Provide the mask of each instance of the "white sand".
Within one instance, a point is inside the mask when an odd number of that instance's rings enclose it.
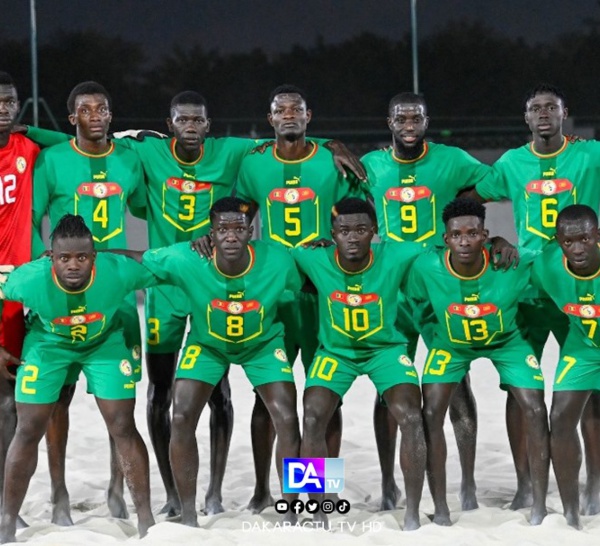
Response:
[[[555,481],[552,473],[547,504],[550,514],[538,528],[527,524],[528,509],[515,512],[505,509],[512,499],[516,483],[505,430],[504,417],[505,394],[499,390],[497,374],[488,360],[473,363],[471,376],[479,410],[479,431],[476,476],[480,509],[461,514],[458,498],[460,473],[456,448],[450,426],[447,422],[448,456],[448,496],[453,526],[446,529],[432,524],[427,517],[433,510],[431,498],[426,485],[421,506],[421,529],[405,533],[400,530],[404,515],[402,506],[394,512],[376,513],[380,495],[380,479],[371,416],[375,390],[368,379],[360,378],[343,401],[344,431],[342,451],[346,466],[346,487],[341,496],[353,503],[350,514],[331,517],[333,532],[318,530],[258,530],[279,520],[273,508],[256,517],[243,509],[252,495],[254,483],[250,444],[249,422],[253,398],[251,387],[240,368],[234,366],[230,374],[235,412],[235,424],[229,461],[223,489],[225,513],[214,517],[199,517],[200,529],[191,529],[158,517],[158,523],[141,542],[146,545],[178,545],[202,542],[207,545],[240,544],[280,545],[285,540],[286,546],[301,545],[314,541],[325,544],[345,544],[462,545],[510,544],[514,545],[551,544],[588,545],[600,539],[600,517],[582,517],[583,531],[576,531],[565,524]],[[123,542],[138,543],[135,514],[128,520],[110,519],[104,497],[109,471],[107,435],[93,398],[85,394],[85,384],[80,384],[71,410],[71,435],[68,446],[67,481],[70,492],[74,527],[64,528],[49,524],[51,512],[45,446],[41,446],[39,465],[28,492],[21,514],[31,527],[17,533],[18,540],[42,544],[66,545],[111,544]],[[200,471],[198,485],[198,510],[203,507],[205,488],[208,482],[208,413],[207,409],[201,419],[197,434],[200,452]],[[155,514],[162,508],[165,497],[157,467],[151,452],[152,501]],[[150,446],[145,418],[146,380],[138,389],[137,423],[146,442]],[[557,353],[557,346],[552,341],[543,358],[547,381],[553,376]],[[295,367],[298,388],[303,384],[302,367],[298,363]],[[270,486],[276,497],[279,489],[274,467]],[[424,348],[420,347],[417,362],[422,368]],[[401,472],[397,467],[397,482],[402,486]],[[548,404],[551,390],[547,384],[546,391]],[[127,495],[130,513],[134,509]],[[586,478],[582,469],[581,484]]]

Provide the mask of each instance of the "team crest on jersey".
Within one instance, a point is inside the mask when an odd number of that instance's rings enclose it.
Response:
[[[534,369],[539,369],[540,367],[539,363],[536,357],[535,356],[531,354],[527,356],[525,360],[528,366]]]
[[[471,304],[466,305],[462,304],[451,304],[448,308],[449,313],[470,318],[474,318],[491,314],[496,313],[499,309],[493,304],[486,303],[477,305]]]
[[[413,363],[411,359],[406,355],[402,354],[398,359],[398,362],[403,365],[408,367],[412,367],[413,365]]]
[[[530,193],[543,195],[547,196],[571,190],[573,188],[573,184],[567,179],[543,179],[539,180],[534,180],[529,182],[526,186],[526,191]]]
[[[76,325],[81,324],[86,322],[85,317],[82,315],[77,315],[72,317],[71,316],[70,323],[72,325]]]
[[[362,297],[360,295],[356,294],[348,294],[347,299],[347,304],[354,307],[361,305],[362,301]]]
[[[90,323],[98,321],[103,319],[104,315],[95,311],[94,313],[82,314],[72,316],[60,317],[53,319],[52,323],[64,326],[74,326],[86,323]]]
[[[274,356],[279,360],[283,362],[287,362],[288,361],[287,356],[284,350],[280,348],[276,348],[274,352]]]
[[[134,360],[139,360],[141,356],[141,347],[138,345],[134,345],[131,352],[132,352],[132,356]]]
[[[108,193],[107,189],[106,184],[102,183],[95,183],[93,187],[93,195],[98,198],[104,198],[107,194]]]
[[[600,316],[600,305],[594,305],[586,304],[582,305],[578,304],[567,304],[562,308],[563,312],[569,315],[572,315],[590,319]]]
[[[181,185],[182,192],[185,193],[192,193],[195,191],[196,185],[194,181],[186,180],[184,180]]]
[[[289,189],[285,191],[284,198],[286,203],[293,204],[297,202],[299,197],[299,193],[298,190],[294,189]]]
[[[476,305],[467,305],[465,308],[465,313],[468,317],[473,318],[474,318],[480,315],[480,310],[478,306]]]
[[[424,186],[416,186],[412,187],[394,187],[387,190],[384,197],[389,200],[398,201],[405,203],[408,203],[425,198],[429,197],[433,194],[430,189]]]
[[[238,302],[234,301],[230,303],[229,304],[227,308],[228,312],[235,315],[240,314],[243,310],[243,305]]]
[[[120,362],[119,368],[122,374],[126,376],[131,376],[133,372],[132,367],[128,360],[124,359]]]
[[[18,156],[16,160],[16,168],[19,173],[22,174],[25,172],[27,166],[27,162],[25,158],[21,156]]]

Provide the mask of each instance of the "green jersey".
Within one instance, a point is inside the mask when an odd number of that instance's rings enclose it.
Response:
[[[269,146],[263,153],[254,152],[245,157],[241,165],[236,192],[238,197],[256,202],[260,206],[262,225],[261,238],[265,241],[280,243],[287,247],[292,248],[315,239],[324,238],[330,239],[331,211],[334,204],[342,198],[361,194],[359,187],[346,181],[334,165],[332,153],[312,140],[308,140],[313,146],[311,153],[304,159],[293,161],[282,160],[277,154],[276,145]]]
[[[318,292],[319,324],[319,342],[327,351],[342,358],[356,359],[370,358],[376,351],[407,342],[406,336],[395,328],[400,287],[410,264],[421,251],[420,245],[408,244],[381,243],[372,245],[370,261],[366,268],[356,273],[347,272],[340,266],[336,246],[313,249],[298,248],[293,250],[292,254],[299,267],[311,280]]]
[[[596,303],[596,294],[600,294],[600,271],[589,277],[581,277],[576,275],[569,270],[566,259],[558,243],[553,243],[546,248],[543,253],[535,259],[532,271],[532,283],[550,297],[561,311],[567,315],[570,324],[569,333],[569,341],[575,341],[583,346],[600,347],[600,332],[598,328],[600,316],[600,297]]]
[[[257,241],[249,244],[250,262],[248,268],[241,274],[234,277],[227,276],[219,271],[214,260],[203,259],[184,242],[166,248],[151,250],[144,254],[143,264],[159,278],[165,282],[180,287],[189,300],[189,307],[192,313],[191,331],[188,336],[187,344],[194,343],[212,348],[220,352],[233,355],[263,344],[277,336],[283,334],[283,325],[277,320],[277,301],[284,290],[300,290],[301,279],[292,259],[285,250]]]
[[[178,158],[175,149],[175,139],[162,139],[149,137],[142,140],[127,138],[119,139],[116,144],[129,147],[137,152],[143,166],[147,189],[147,213],[149,244],[151,248],[166,246],[178,242],[189,241],[207,234],[210,228],[209,219],[209,211],[214,202],[221,198],[231,195],[243,157],[257,144],[254,140],[230,137],[224,138],[207,138],[202,145],[200,156],[196,161],[188,163]]]
[[[141,164],[135,153],[111,142],[109,150],[105,153],[96,155],[87,154],[78,148],[74,138],[68,142],[43,150],[36,161],[34,175],[33,212],[33,256],[39,256],[45,249],[40,233],[41,222],[44,215],[48,212],[51,230],[63,215],[68,213],[81,215],[92,232],[96,249],[127,248],[125,231],[125,208],[128,203],[131,209],[143,210],[146,202]]]
[[[98,253],[89,282],[84,288],[76,291],[68,291],[59,285],[51,260],[47,257],[22,265],[12,272],[3,288],[6,299],[20,302],[34,313],[30,332],[41,334],[51,342],[66,346],[85,346],[102,341],[110,332],[122,327],[120,319],[114,315],[122,305],[125,298],[132,291],[155,285],[157,280],[142,266],[135,261],[124,256],[107,253]]]
[[[420,305],[426,304],[431,307],[436,319],[436,323],[433,333],[435,346],[474,348],[479,347],[492,347],[500,345],[519,334],[516,322],[517,304],[530,280],[530,262],[523,258],[518,267],[507,271],[494,270],[490,263],[489,249],[483,248],[484,266],[481,272],[473,277],[462,277],[455,272],[450,263],[450,249],[440,249],[420,256],[413,265],[407,283],[407,296]]]
[[[555,153],[544,155],[535,152],[531,143],[505,153],[493,166],[493,175],[487,178],[475,187],[481,197],[491,200],[509,199],[513,201],[516,229],[520,246],[534,250],[541,250],[554,237],[556,220],[559,211],[569,205],[577,203],[587,205],[598,211],[600,204],[600,141],[586,141],[571,143],[565,139],[562,148]]]
[[[424,150],[420,156],[412,160],[402,160],[395,155],[393,147],[368,153],[361,160],[366,168],[379,223],[379,234],[382,240],[392,240],[401,242],[410,241],[421,243],[425,246],[432,244],[443,244],[442,235],[445,231],[442,219],[443,208],[462,190],[474,186],[488,175],[490,167],[483,164],[461,149],[440,144],[424,142]]]

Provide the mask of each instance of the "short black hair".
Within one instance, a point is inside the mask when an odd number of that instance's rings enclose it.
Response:
[[[457,217],[468,216],[475,216],[481,219],[483,225],[484,221],[485,223],[486,209],[484,205],[470,198],[455,198],[444,207],[442,215],[442,219],[445,226],[450,220]]]
[[[240,213],[244,214],[250,223],[251,219],[249,215],[251,208],[249,203],[237,197],[225,197],[216,201],[212,206],[209,213],[211,225],[217,214],[224,213]]]
[[[175,95],[172,99],[170,103],[170,112],[175,107],[181,105],[187,105],[187,104],[199,106],[203,106],[207,109],[207,102],[205,98],[199,93],[195,91],[190,90],[186,90]]]
[[[331,223],[333,225],[338,216],[342,215],[357,214],[367,214],[375,227],[377,226],[376,214],[372,205],[367,201],[359,198],[351,197],[349,198],[345,198],[339,201],[332,207],[331,216]]]
[[[391,98],[388,107],[388,114],[391,116],[394,107],[399,104],[419,104],[423,106],[426,113],[427,110],[427,105],[425,99],[423,95],[411,92],[402,92]]]
[[[280,94],[298,94],[307,105],[308,103],[307,96],[305,91],[294,85],[290,84],[284,84],[275,88],[271,93],[269,97],[269,105],[271,105],[275,97]]]
[[[0,71],[0,85],[4,85],[11,86],[16,88],[15,82],[10,74],[4,71]]]
[[[596,226],[598,226],[598,215],[592,208],[586,205],[578,204],[570,205],[561,210],[558,215],[556,221],[556,225],[557,231],[561,223],[584,220],[589,220]]]
[[[104,95],[107,99],[109,108],[112,112],[112,101],[111,97],[104,86],[94,81],[88,81],[77,84],[71,91],[67,100],[67,107],[69,114],[75,114],[75,106],[76,98],[81,95],[88,95],[99,94]]]
[[[566,107],[566,97],[562,90],[555,86],[547,83],[540,83],[528,91],[525,97],[523,105],[526,112],[527,108],[527,103],[532,99],[539,94],[548,93],[553,95],[560,99],[564,107]]]
[[[60,218],[50,236],[51,241],[53,242],[57,239],[62,238],[89,238],[93,243],[93,237],[82,216],[78,215],[66,214]]]

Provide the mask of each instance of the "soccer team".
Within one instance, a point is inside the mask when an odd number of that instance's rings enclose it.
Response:
[[[462,465],[461,505],[464,511],[477,507],[474,471],[477,418],[468,375],[471,361],[484,356],[494,363],[507,394],[507,428],[518,477],[512,509],[531,506],[531,524],[543,521],[551,458],[568,524],[580,528],[578,478],[582,457],[576,428],[581,420],[588,476],[581,509],[586,514],[600,513],[600,366],[594,284],[600,273],[599,203],[600,143],[566,139],[561,130],[567,111],[564,95],[552,86],[540,85],[527,95],[524,113],[533,141],[506,154],[491,168],[461,150],[427,141],[428,111],[422,96],[402,92],[391,99],[387,116],[393,145],[357,159],[338,142],[306,137],[311,115],[302,89],[281,85],[270,95],[268,120],[275,132],[273,141],[207,137],[210,127],[206,102],[197,92],[181,92],[171,101],[167,126],[172,138],[147,133],[109,136],[112,106],[108,92],[96,82],[81,82],[69,95],[67,106],[76,137],[14,125],[20,104],[10,75],[0,72],[0,280],[2,312],[0,327],[2,512],[0,542],[14,541],[22,501],[37,463],[38,443],[47,434],[54,523],[72,525],[64,464],[68,427],[68,407],[81,371],[107,425],[111,448],[111,478],[107,499],[112,516],[127,517],[122,478],[130,488],[142,537],[155,520],[150,509],[148,455],[134,421],[135,387],[141,375],[141,337],[134,290],[146,288],[145,317],[149,431],[167,496],[164,512],[197,526],[196,488],[199,463],[195,432],[204,405],[211,405],[211,461],[204,513],[223,512],[221,489],[234,419],[227,373],[230,363],[242,365],[257,394],[251,424],[256,486],[249,508],[256,513],[273,504],[268,482],[274,441],[279,478],[284,457],[338,457],[342,434],[341,401],[356,377],[367,373],[377,388],[374,423],[382,474],[382,509],[394,509],[400,493],[394,479],[397,428],[401,431],[400,464],[406,488],[405,530],[419,528],[419,503],[426,473],[434,502],[434,523],[451,524],[446,498],[446,444],[442,425],[449,407]],[[519,252],[501,238],[488,239],[483,201],[505,199],[513,201]],[[561,347],[548,426],[540,357],[550,330]],[[150,251],[127,250],[125,210],[147,220]],[[299,353],[306,372],[301,435],[291,366]],[[429,348],[421,379],[413,364],[419,334]],[[46,249],[39,232],[44,215],[51,221],[51,250]],[[260,214],[261,241],[253,241],[253,217]],[[327,526],[327,515],[317,511],[313,520]]]

